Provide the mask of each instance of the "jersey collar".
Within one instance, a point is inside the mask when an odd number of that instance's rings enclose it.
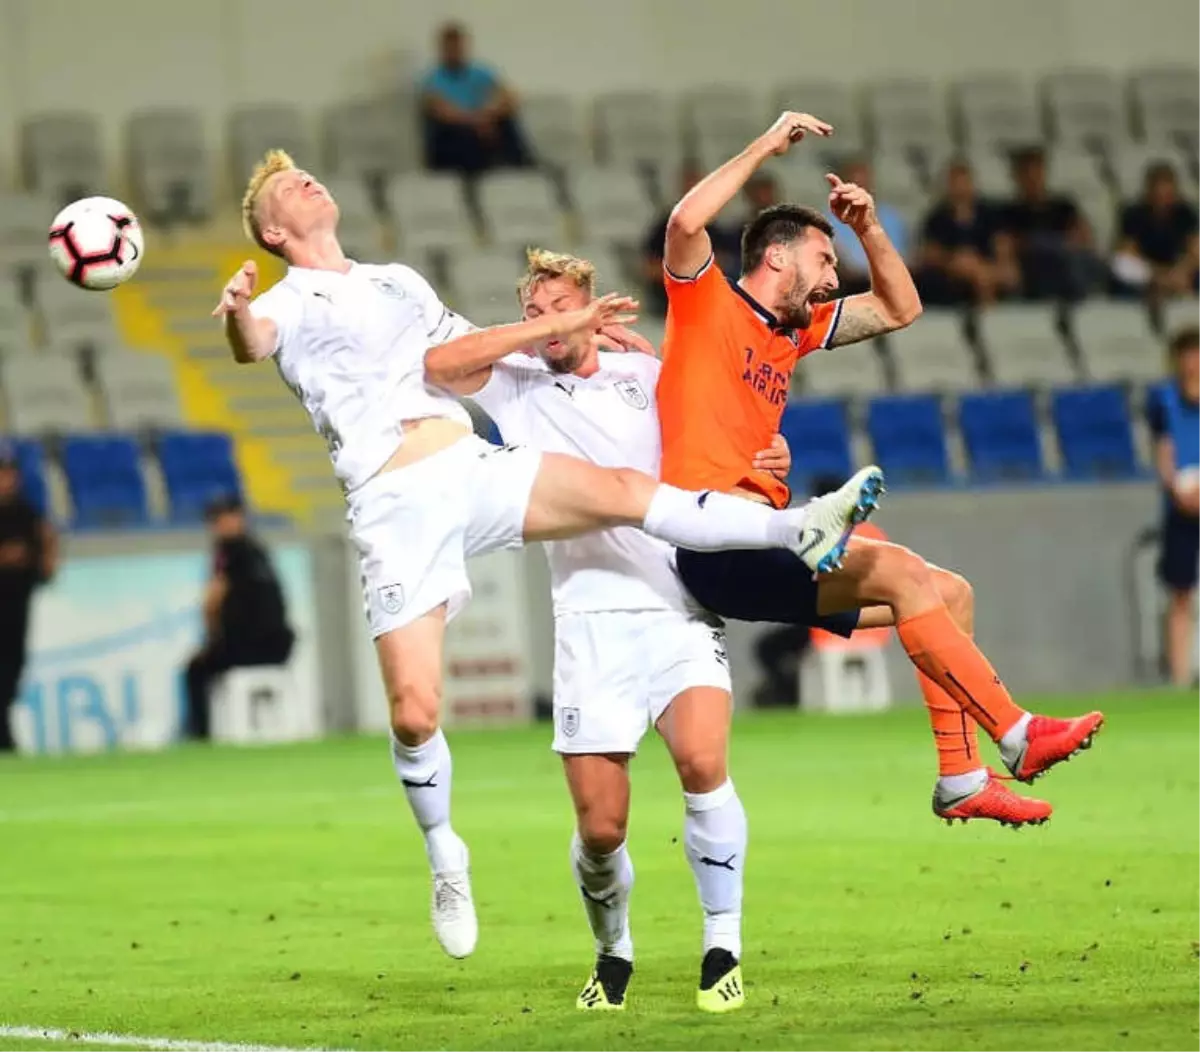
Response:
[[[752,310],[765,325],[773,332],[791,336],[794,330],[781,324],[776,315],[764,306],[735,281],[728,279],[733,290]]]

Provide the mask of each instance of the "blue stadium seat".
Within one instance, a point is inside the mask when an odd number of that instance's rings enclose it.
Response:
[[[963,395],[959,403],[959,419],[973,477],[976,481],[1021,480],[1041,478],[1044,473],[1035,406],[1032,395],[1025,391],[1002,391]]]
[[[140,466],[138,446],[133,439],[126,436],[71,436],[64,440],[61,453],[62,463],[74,509],[74,525],[81,528],[108,527],[127,527],[147,524],[148,518],[146,492]]]
[[[781,430],[791,449],[792,463],[789,484],[798,495],[809,492],[814,479],[821,476],[830,476],[842,479],[848,478],[853,472],[850,437],[844,404],[836,400],[805,400],[788,404],[783,413]]]
[[[231,439],[226,434],[171,432],[163,435],[159,441],[158,452],[169,501],[171,519],[178,523],[194,523],[202,520],[207,505],[217,497],[242,495],[242,486],[234,458]]]
[[[867,425],[877,462],[885,471],[889,482],[927,484],[942,484],[950,480],[945,434],[939,401],[936,395],[902,395],[875,398],[868,405]]]
[[[1125,478],[1135,476],[1139,473],[1127,403],[1122,389],[1114,385],[1059,390],[1053,394],[1052,412],[1063,458],[1064,476],[1077,479],[1100,478]]]
[[[23,496],[43,515],[48,514],[48,494],[45,473],[45,461],[43,449],[40,443],[34,440],[18,439],[11,443],[14,450],[21,475]]]

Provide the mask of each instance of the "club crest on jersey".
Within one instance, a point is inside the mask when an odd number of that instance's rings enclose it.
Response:
[[[649,398],[637,379],[616,380],[614,387],[625,403],[638,410],[645,410],[649,404]]]
[[[406,298],[406,292],[402,285],[392,278],[386,277],[374,277],[370,279],[372,284],[383,294],[394,298],[401,299]]]
[[[379,587],[378,594],[381,605],[384,611],[389,614],[396,614],[402,609],[404,602],[404,594],[402,586],[397,582]]]
[[[567,737],[573,737],[577,734],[580,724],[580,710],[576,707],[564,707],[560,713],[560,724],[562,732]]]

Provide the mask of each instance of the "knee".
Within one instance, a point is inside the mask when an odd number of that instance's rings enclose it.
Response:
[[[968,580],[956,573],[941,571],[939,584],[943,599],[955,623],[968,635],[973,634],[974,600],[973,588]]]
[[[727,768],[726,757],[723,751],[714,749],[699,752],[676,760],[677,770],[683,792],[697,794],[710,792],[723,784],[727,778]]]
[[[597,855],[610,854],[618,849],[625,841],[627,833],[627,816],[611,813],[604,813],[596,809],[591,809],[578,815],[578,829],[579,837],[584,847],[590,854]]]
[[[931,597],[940,598],[937,594],[932,569],[925,560],[915,553],[904,547],[893,545],[887,550],[886,587],[893,604],[915,599]]]
[[[440,690],[436,684],[405,681],[388,688],[392,731],[397,739],[405,745],[415,746],[431,738],[438,728],[440,704]]]

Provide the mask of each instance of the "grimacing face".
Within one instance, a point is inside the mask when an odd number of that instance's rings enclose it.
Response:
[[[338,206],[323,184],[303,170],[293,169],[277,173],[268,180],[260,195],[259,217],[264,239],[273,244],[280,244],[288,238],[303,238],[323,226],[331,228],[336,225],[339,213]]]
[[[583,309],[591,300],[591,294],[568,277],[548,277],[535,282],[525,295],[522,304],[524,316],[528,321],[549,314],[559,314]],[[590,339],[585,334],[564,342],[554,339],[544,341],[532,348],[552,371],[564,374],[572,372],[579,367],[590,345]]]
[[[772,245],[768,250],[768,260],[777,259],[775,266],[785,280],[783,290],[774,306],[774,311],[783,327],[803,329],[811,325],[812,305],[828,300],[838,288],[837,259],[831,238],[819,229],[809,227],[801,237],[789,244]]]

